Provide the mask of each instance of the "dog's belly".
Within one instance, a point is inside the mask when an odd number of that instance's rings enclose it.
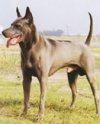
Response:
[[[69,64],[71,65],[65,64],[64,66],[57,68],[58,67],[54,68],[55,67],[51,68],[51,70],[49,72],[49,76],[53,75],[55,72],[62,68],[65,68],[66,67],[68,73],[70,73],[74,71],[78,71],[77,72],[80,76],[84,76],[86,74],[83,68],[80,67],[76,64]]]
[[[78,52],[78,49],[77,49],[73,51],[72,50],[72,49],[67,52],[67,55],[65,52],[61,51],[59,52],[58,50],[58,52],[54,57],[54,58],[51,57],[53,60],[49,73],[49,77],[50,76],[60,69],[66,67],[67,70],[68,68],[67,72],[69,73],[76,70],[79,75],[82,76],[86,74],[85,70],[83,69],[86,69],[87,66],[86,66],[88,62],[88,58],[92,59],[91,60],[90,64],[91,63],[93,59],[91,55],[89,49],[88,51],[87,47],[83,47],[85,48],[83,49]]]
[[[62,68],[67,67],[67,65],[65,65],[61,67],[51,67],[50,71],[49,72],[49,76],[53,75],[54,73]]]
[[[65,68],[69,70],[67,71],[72,71],[76,69],[76,68],[69,65],[74,65],[81,66],[80,63],[80,56],[75,56],[71,57],[67,55],[65,56],[66,55],[59,57],[55,59],[54,60],[51,67],[49,71],[49,76],[50,76],[60,69],[63,68],[67,67]]]
[[[69,66],[71,63],[71,61],[69,65],[69,63],[65,63],[61,65],[52,65],[52,67],[51,67],[49,72],[49,76],[53,75],[55,72],[63,68],[65,68],[69,71],[72,71],[76,69],[76,67],[73,67]],[[73,63],[76,65],[79,65],[75,63]]]

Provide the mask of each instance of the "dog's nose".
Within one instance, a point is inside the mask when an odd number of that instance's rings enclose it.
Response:
[[[6,38],[6,32],[4,31],[2,31],[2,33]]]

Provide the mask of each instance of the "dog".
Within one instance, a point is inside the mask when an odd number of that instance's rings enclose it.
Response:
[[[45,99],[47,87],[47,83],[48,77],[55,73],[58,70],[65,67],[67,68],[68,79],[69,83],[72,93],[72,101],[70,107],[74,107],[73,106],[75,102],[77,92],[76,87],[76,81],[79,74],[81,76],[86,75],[88,81],[92,90],[94,97],[96,107],[96,111],[99,115],[100,113],[100,104],[99,95],[97,89],[97,83],[96,85],[94,70],[95,72],[95,64],[93,56],[92,56],[88,46],[90,43],[92,35],[93,25],[93,21],[92,16],[89,12],[90,20],[90,30],[87,37],[85,44],[81,44],[70,41],[56,40],[51,39],[47,39],[43,37],[37,32],[33,17],[29,7],[28,8],[27,6],[25,15],[23,18],[21,15],[18,8],[16,10],[18,18],[13,22],[9,28],[5,29],[2,33],[5,37],[10,39],[7,42],[7,46],[19,44],[19,45],[21,49],[21,65],[23,77],[23,81],[24,101],[24,107],[22,115],[28,114],[27,113],[28,105],[30,93],[30,87],[32,79],[32,75],[33,76],[37,77],[38,80],[40,85],[40,97],[38,119],[39,120],[43,118],[45,110]]]

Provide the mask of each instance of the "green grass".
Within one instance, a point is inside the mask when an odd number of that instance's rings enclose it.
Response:
[[[92,51],[95,53],[96,53],[100,54],[100,47],[92,47]]]
[[[18,49],[19,47],[18,46],[14,47],[12,47],[8,49],[3,45],[1,46],[0,47],[0,70],[5,71],[5,70],[8,71],[6,70],[10,71],[8,70],[13,71],[17,68],[18,68],[19,65],[20,67],[20,54],[19,56],[20,50]]]
[[[100,122],[100,118],[99,116],[95,114],[95,108],[94,101],[89,85],[85,79],[83,78],[84,79],[79,79],[77,84],[78,86],[78,91],[80,95],[78,95],[75,107],[73,110],[69,110],[68,107],[70,103],[71,99],[71,94],[67,81],[62,81],[58,80],[54,83],[50,81],[48,83],[48,90],[46,98],[46,112],[44,117],[40,124],[99,124]],[[23,103],[23,96],[22,87],[20,83],[16,82],[1,82],[0,85],[0,124],[31,124],[35,123],[35,117],[36,117],[38,112],[39,96],[39,84],[37,83],[32,83],[31,93],[30,98],[30,107],[28,111],[28,113],[26,117],[19,117],[19,113],[21,112]],[[98,84],[99,86],[100,88],[100,84]]]

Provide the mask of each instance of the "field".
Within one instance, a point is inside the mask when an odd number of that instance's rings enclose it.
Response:
[[[34,124],[35,122],[35,116],[36,118],[38,112],[39,96],[39,86],[38,82],[36,78],[33,78],[31,90],[30,101],[30,107],[27,116],[23,117],[19,117],[19,113],[20,114],[23,107],[23,99],[22,80],[22,76],[20,66],[20,50],[18,46],[10,47],[8,50],[4,45],[0,45],[0,124]],[[91,91],[90,87],[85,77],[79,77],[77,84],[78,92],[78,94],[76,102],[74,109],[70,110],[68,108],[69,104],[70,106],[71,98],[71,94],[67,79],[66,73],[65,69],[64,69],[58,72],[54,75],[49,78],[48,81],[48,90],[46,98],[46,112],[44,117],[40,124],[100,124],[100,116],[96,115],[95,112],[95,106],[93,97]],[[98,86],[99,92],[100,90],[100,47],[93,47],[92,45],[91,50],[96,60],[96,79]]]

